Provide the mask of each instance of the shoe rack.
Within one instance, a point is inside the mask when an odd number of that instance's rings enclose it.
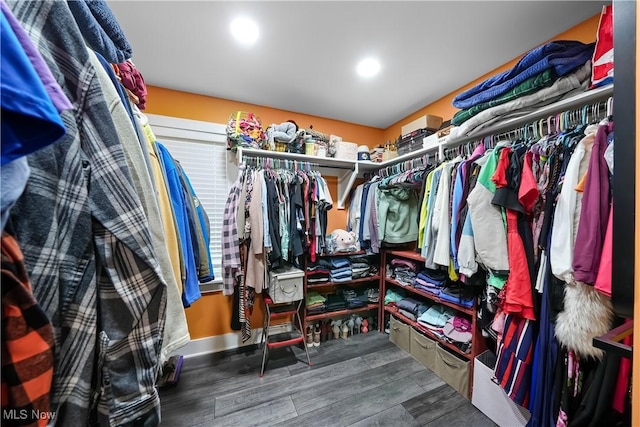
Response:
[[[308,257],[305,266],[304,289],[305,301],[308,292],[315,291],[322,295],[335,293],[337,287],[342,286],[357,290],[375,287],[378,291],[378,303],[369,303],[361,307],[344,309],[313,314],[307,313],[306,303],[302,309],[306,336],[308,346],[317,346],[322,342],[332,339],[347,339],[353,335],[377,330],[380,317],[382,277],[380,273],[381,269],[379,262],[375,265],[378,270],[376,274],[347,281],[334,282],[330,281],[325,283],[313,284],[308,283],[309,273],[307,267],[310,263]],[[327,255],[317,255],[318,260],[340,257],[349,259],[358,256],[367,255],[364,251],[357,252],[339,253]]]

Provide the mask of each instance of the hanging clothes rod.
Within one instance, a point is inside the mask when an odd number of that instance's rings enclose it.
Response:
[[[526,124],[536,122],[544,118],[558,114],[565,111],[583,107],[599,101],[607,101],[613,94],[613,84],[594,89],[566,99],[538,108],[536,111],[526,115],[501,122],[487,128],[477,135],[450,138],[441,145],[441,148],[445,148],[454,147],[472,141],[478,141],[487,136],[495,135],[519,128]]]
[[[273,158],[244,156],[243,159],[245,164],[249,166],[261,167],[267,169],[277,169],[312,171],[312,169],[318,169],[319,165],[316,163],[294,160]]]
[[[437,154],[427,154],[411,159],[396,163],[392,165],[382,168],[377,171],[377,175],[381,177],[388,177],[414,169],[423,168],[428,166],[437,162]]]
[[[305,162],[311,162],[317,164],[322,168],[349,170],[353,171],[356,167],[357,163],[355,160],[349,160],[326,157],[310,156],[303,154],[298,154],[285,152],[271,151],[259,149],[255,149],[238,147],[237,150],[236,155],[238,163],[241,163],[243,158],[250,157],[263,158]]]

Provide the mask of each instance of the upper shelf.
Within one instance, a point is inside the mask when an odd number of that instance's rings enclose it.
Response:
[[[581,93],[576,95],[539,108],[534,112],[490,126],[477,135],[456,137],[451,138],[445,137],[440,139],[437,145],[411,152],[383,162],[359,161],[307,155],[247,148],[237,148],[237,155],[238,163],[244,157],[268,158],[311,163],[321,169],[324,175],[338,176],[338,196],[337,205],[338,209],[345,209],[346,201],[356,179],[360,173],[373,172],[401,162],[418,158],[422,156],[434,154],[441,158],[444,148],[454,147],[472,141],[479,140],[486,136],[493,135],[516,128],[522,125],[532,123],[562,111],[571,109],[597,101],[601,101],[613,95],[613,84]]]
[[[244,156],[250,157],[267,158],[305,162],[315,164],[321,167],[352,170],[358,162],[352,160],[338,159],[330,157],[323,157],[307,155],[258,149],[245,148],[239,147],[237,150],[237,156],[239,160]]]
[[[479,134],[471,136],[463,136],[450,138],[442,143],[445,148],[459,145],[471,141],[478,140],[486,136],[492,135],[511,130],[523,125],[535,122],[541,119],[560,112],[572,109],[597,101],[604,100],[613,95],[613,83],[602,87],[587,91],[565,99],[560,100],[551,104],[537,108],[534,112],[518,117],[500,122],[492,126],[488,127]]]

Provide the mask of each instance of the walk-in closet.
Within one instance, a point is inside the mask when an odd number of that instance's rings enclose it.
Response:
[[[638,191],[638,8],[634,1],[368,1],[330,2],[230,1],[0,0],[2,291],[2,426],[428,426],[573,427],[640,425],[635,319],[640,317]]]

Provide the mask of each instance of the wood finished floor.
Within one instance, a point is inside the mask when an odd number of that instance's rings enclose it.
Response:
[[[262,355],[261,348],[248,353],[225,355],[207,355],[185,360],[178,385],[161,391],[162,426],[232,426],[237,427],[260,426],[359,426],[442,426],[479,427],[495,425],[469,402],[408,354],[388,341],[388,335],[373,332],[354,336],[347,340],[332,340],[310,349],[312,367],[306,366],[303,349],[295,348],[274,350],[263,378],[258,377]]]

